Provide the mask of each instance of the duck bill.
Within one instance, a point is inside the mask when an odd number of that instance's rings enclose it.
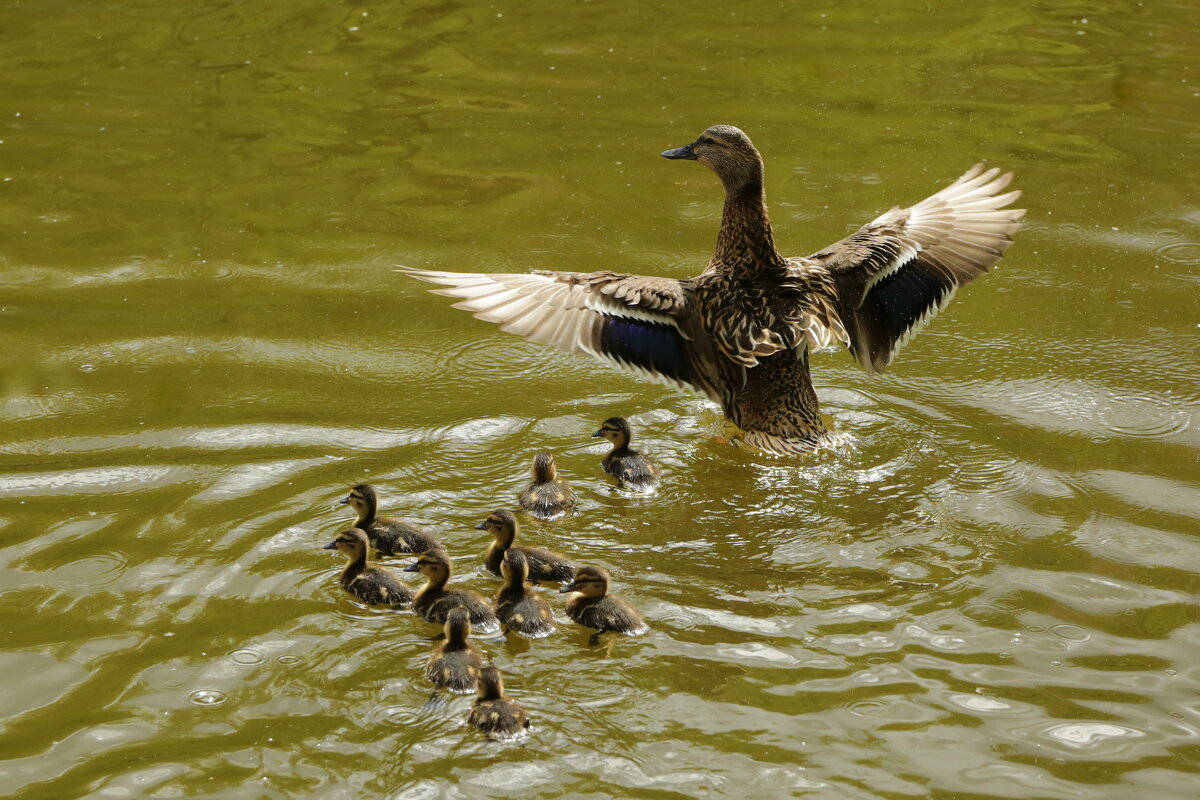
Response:
[[[336,540],[322,547],[322,549],[330,550],[334,550],[337,548],[337,544]]]
[[[402,571],[406,572],[410,572],[414,573],[419,571],[419,567],[418,563],[414,563],[406,567],[404,567]]]
[[[602,430],[598,430],[592,434],[591,438],[601,438],[603,435],[603,430],[601,429]]]
[[[335,505],[348,505],[350,502],[350,497],[346,497],[338,501]]]
[[[694,143],[677,148],[667,150],[661,153],[662,157],[675,160],[696,160],[697,158],[694,152]]]
[[[480,530],[486,530],[486,522],[482,522],[473,527],[475,528],[473,529]]]
[[[559,593],[568,593],[576,591],[576,586],[573,580],[571,582],[563,584],[559,589]]]

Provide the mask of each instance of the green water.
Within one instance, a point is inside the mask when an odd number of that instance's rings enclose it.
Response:
[[[1192,2],[471,4],[38,0],[0,6],[0,674],[0,797],[35,798],[807,797],[822,800],[1195,799],[1200,756],[1200,365],[1199,12]],[[394,264],[468,271],[618,270],[683,277],[700,271],[715,241],[721,190],[706,169],[658,157],[716,122],[744,127],[764,154],[776,237],[786,255],[811,253],[893,205],[918,201],[981,159],[1015,171],[1028,221],[1000,267],[964,291],[882,378],[868,379],[843,352],[813,359],[822,406],[857,448],[791,461],[719,444],[720,416],[711,403],[509,338],[390,270]],[[431,705],[421,667],[438,629],[410,614],[360,608],[335,585],[340,560],[320,548],[348,517],[332,503],[364,479],[379,486],[386,508],[442,534],[464,585],[491,594],[476,525],[491,508],[513,505],[534,452],[550,448],[582,498],[574,518],[524,525],[523,538],[607,567],[653,626],[649,636],[591,647],[587,631],[565,623],[550,640],[480,642],[536,726],[524,745],[491,744],[463,725],[470,699]],[[626,414],[665,478],[656,497],[621,497],[599,471],[598,422]]]

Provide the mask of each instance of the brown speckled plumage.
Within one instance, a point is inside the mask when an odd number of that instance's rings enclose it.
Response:
[[[725,188],[725,204],[714,255],[702,274],[684,281],[611,272],[585,274],[539,271],[528,274],[452,273],[400,268],[409,275],[448,287],[436,292],[463,299],[455,305],[536,343],[600,358],[635,374],[706,394],[745,432],[745,440],[772,453],[791,454],[839,445],[846,438],[827,429],[820,416],[808,369],[808,351],[843,343],[870,375],[885,370],[901,347],[947,304],[957,289],[985,272],[1007,249],[1024,210],[1007,208],[1020,192],[1003,192],[1012,175],[977,165],[950,185],[908,209],[893,208],[844,239],[808,257],[784,258],[777,250],[764,199],[762,159],[745,133],[731,126],[717,124],[688,145],[664,152],[664,157],[699,161],[717,173]]]

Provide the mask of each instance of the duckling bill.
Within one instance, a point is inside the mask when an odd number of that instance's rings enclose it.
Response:
[[[606,271],[587,273],[536,270],[530,274],[460,273],[399,268],[408,275],[446,287],[434,291],[461,299],[455,306],[536,343],[601,359],[624,371],[708,396],[744,434],[744,441],[774,454],[796,454],[842,445],[847,437],[826,429],[809,372],[809,353],[843,343],[869,375],[885,371],[903,346],[949,303],[957,290],[981,276],[1008,249],[1024,211],[1008,207],[1020,194],[1006,189],[1012,176],[977,164],[945,188],[909,208],[892,208],[844,239],[806,256],[784,258],[777,248],[765,201],[763,160],[748,136],[735,126],[715,124],[687,145],[662,152],[667,159],[698,162],[714,172],[724,188],[724,206],[714,254],[698,276],[683,280]]]
[[[323,549],[335,549],[347,556],[348,562],[339,580],[342,587],[363,602],[372,605],[405,605],[412,602],[414,594],[411,588],[390,570],[380,566],[367,563],[368,538],[361,529],[351,528],[342,531]]]

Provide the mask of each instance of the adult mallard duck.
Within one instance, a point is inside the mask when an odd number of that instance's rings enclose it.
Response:
[[[1023,210],[1006,208],[1020,192],[1001,193],[1012,177],[978,164],[950,185],[908,209],[894,208],[840,241],[807,257],[784,258],[777,250],[764,199],[763,160],[745,133],[730,125],[716,125],[689,144],[661,153],[665,158],[698,161],[713,170],[725,186],[724,212],[714,254],[703,274],[683,281],[607,271],[591,273],[536,271],[530,274],[457,273],[400,268],[409,275],[449,287],[436,292],[464,299],[455,305],[537,343],[605,359],[621,368],[702,393],[721,404],[727,417],[743,430],[747,442],[774,453],[795,454],[838,445],[845,438],[827,429],[820,417],[808,365],[808,351],[843,342],[868,373],[883,372],[901,347],[950,301],[956,290],[985,272],[1008,248]]]
[[[420,553],[441,548],[440,542],[433,536],[416,525],[393,517],[377,516],[378,497],[374,488],[367,484],[360,484],[352,489],[349,495],[338,503],[351,506],[360,516],[354,526],[364,531],[380,555],[393,555],[407,553]]]
[[[570,484],[558,478],[554,457],[549,452],[540,452],[535,457],[532,469],[532,480],[519,497],[520,507],[535,517],[546,520],[553,520],[563,516],[574,509],[577,501],[576,495]]]
[[[518,548],[525,554],[528,565],[529,580],[535,584],[544,581],[564,582],[572,579],[575,573],[576,566],[564,555],[538,547],[514,547],[513,543],[517,535],[518,525],[515,515],[506,509],[497,509],[489,514],[485,520],[475,527],[479,530],[485,530],[493,535],[493,541],[484,555],[484,565],[491,573],[502,577],[501,564],[507,551]]]
[[[348,558],[348,562],[339,580],[342,587],[363,602],[372,605],[405,605],[412,602],[414,594],[411,588],[390,570],[378,565],[367,563],[368,540],[366,534],[358,528],[349,528],[338,533],[335,539],[323,548],[336,549]]]
[[[658,469],[637,451],[629,447],[632,437],[632,432],[625,418],[615,417],[604,421],[600,429],[591,435],[595,438],[604,438],[613,444],[613,449],[601,460],[604,471],[616,477],[621,486],[637,491],[646,491],[658,485]]]

